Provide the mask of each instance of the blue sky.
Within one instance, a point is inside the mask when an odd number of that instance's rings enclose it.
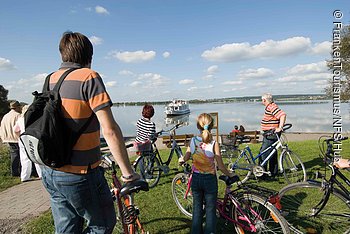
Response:
[[[260,0],[234,1],[155,0],[143,1],[130,0],[98,1],[69,0],[53,1],[6,0],[1,2],[0,13],[0,84],[10,91],[8,98],[31,103],[33,91],[41,89],[45,76],[59,67],[61,60],[58,48],[58,43],[63,32],[69,30],[84,33],[94,43],[94,54],[92,68],[101,74],[113,102],[128,101],[151,101],[170,100],[174,98],[197,99],[257,95],[267,92],[275,94],[288,94],[321,93],[331,75],[326,66],[325,60],[330,58],[333,22],[338,21],[349,25],[350,15],[350,1],[264,1]],[[342,10],[343,18],[337,21],[333,16],[333,10]]]

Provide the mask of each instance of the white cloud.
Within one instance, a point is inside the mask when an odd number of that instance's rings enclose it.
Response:
[[[309,74],[301,74],[291,75],[283,77],[277,79],[277,81],[282,82],[292,82],[303,81],[320,80],[326,80],[331,78],[331,74],[329,73],[313,73]]]
[[[13,70],[15,69],[15,67],[11,62],[10,60],[0,57],[0,71]]]
[[[189,84],[193,84],[194,82],[194,80],[188,79],[183,79],[185,80],[181,80],[180,79],[179,84],[185,85]]]
[[[328,71],[327,65],[325,61],[319,61],[321,62],[306,64],[299,64],[287,70],[286,74],[289,75],[301,74],[320,73],[324,73]]]
[[[32,80],[42,82],[44,82],[46,77],[47,77],[48,73],[42,73],[35,75],[32,79]]]
[[[137,87],[142,85],[142,82],[138,81],[135,81],[131,83],[130,86],[133,87]]]
[[[194,91],[201,90],[199,91],[211,89],[215,87],[213,85],[210,85],[201,87],[194,86],[187,89],[189,91]]]
[[[95,8],[95,12],[99,14],[104,14],[109,15],[109,14],[108,10],[101,6],[96,6]]]
[[[208,74],[203,77],[201,78],[204,80],[213,80],[214,79],[214,75],[212,74]]]
[[[325,55],[329,55],[331,53],[332,47],[332,43],[329,41],[325,41],[320,43],[315,43],[315,44],[311,49],[310,47],[310,51],[312,54]]]
[[[310,48],[311,42],[309,38],[301,37],[294,37],[283,40],[277,41],[271,40],[267,40],[258,44],[254,45],[250,45],[248,42],[240,43],[225,44],[217,47],[213,47],[211,50],[207,50],[202,53],[202,57],[207,60],[211,61],[226,62],[237,62],[237,61],[261,58],[269,58],[286,56],[300,53],[305,51]]]
[[[146,52],[142,50],[138,50],[140,51],[128,52],[130,51],[122,52],[111,52],[112,57],[116,58],[121,61],[127,63],[132,63],[143,62],[151,60],[155,58],[156,54],[156,52],[154,51],[148,51]]]
[[[238,78],[243,80],[248,79],[260,79],[267,78],[273,76],[274,76],[274,72],[272,70],[265,68],[260,68],[256,69],[247,69],[239,72],[238,74]]]
[[[105,83],[106,87],[113,87],[117,85],[117,82],[115,81],[109,81]]]
[[[91,36],[89,39],[93,45],[98,45],[102,44],[103,40],[103,39],[96,36]]]
[[[123,75],[128,76],[134,75],[134,73],[128,70],[122,70],[118,72],[119,75]]]
[[[162,54],[164,58],[166,58],[170,57],[170,52],[167,51]]]
[[[328,84],[328,80],[317,80],[313,82],[316,84],[319,85],[324,85]]]
[[[209,74],[213,74],[217,72],[218,70],[218,66],[216,65],[212,65],[214,66],[210,66],[207,70],[208,75]]]
[[[166,78],[159,74],[153,73],[145,73],[143,74],[139,74],[138,76],[138,80],[141,80],[145,82],[145,88],[152,88],[166,85],[168,83],[169,79]]]
[[[263,87],[267,86],[267,83],[263,82],[259,82],[254,85],[256,87]]]
[[[239,85],[243,83],[241,80],[237,80],[239,81],[228,81],[221,83],[224,85]]]

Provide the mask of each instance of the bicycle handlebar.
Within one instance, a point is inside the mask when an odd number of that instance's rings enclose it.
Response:
[[[272,130],[269,130],[263,133],[264,136],[270,136],[274,134],[278,134],[275,132],[275,129],[270,129]],[[283,132],[291,128],[292,126],[292,124],[285,124],[282,128],[282,132]]]
[[[163,129],[156,133],[157,136],[161,135],[165,132],[170,132],[174,130],[179,128],[179,127],[183,125],[183,122],[177,124],[171,128],[167,130],[163,130]]]
[[[338,142],[343,141],[348,139],[348,137],[342,137],[338,139],[330,138],[323,140],[327,142],[327,145],[328,143],[333,141],[334,142]]]

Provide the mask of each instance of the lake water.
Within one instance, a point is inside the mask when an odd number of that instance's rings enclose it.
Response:
[[[177,134],[193,133],[197,133],[196,123],[196,119],[199,114],[205,112],[209,113],[214,112],[218,112],[219,126],[219,134],[224,134],[229,132],[233,129],[234,125],[243,125],[246,130],[260,130],[260,121],[264,112],[264,106],[258,102],[242,102],[238,103],[217,103],[195,104],[190,104],[191,114],[172,119],[166,118],[163,105],[155,105],[155,114],[152,120],[156,125],[157,131],[163,129],[167,129],[174,125],[172,123],[181,121],[187,124],[177,130]],[[334,132],[333,127],[332,102],[321,103],[317,102],[311,102],[307,104],[294,103],[284,103],[278,104],[280,108],[287,113],[287,122],[294,125],[289,131],[292,132]],[[113,114],[121,128],[124,136],[135,136],[137,120],[141,117],[142,106],[127,106],[125,107],[112,107]],[[349,133],[350,129],[350,103],[341,103],[342,124],[343,132]]]

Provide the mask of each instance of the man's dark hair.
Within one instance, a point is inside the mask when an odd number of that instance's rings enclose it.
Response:
[[[149,119],[153,117],[154,113],[154,109],[152,105],[148,104],[145,104],[143,108],[142,115],[145,118],[149,118]]]
[[[88,38],[84,35],[80,33],[68,31],[63,34],[59,46],[59,50],[61,54],[62,60],[64,62],[72,62],[77,63],[83,66],[85,66],[91,63],[92,59],[93,52],[93,48],[92,44]]]

